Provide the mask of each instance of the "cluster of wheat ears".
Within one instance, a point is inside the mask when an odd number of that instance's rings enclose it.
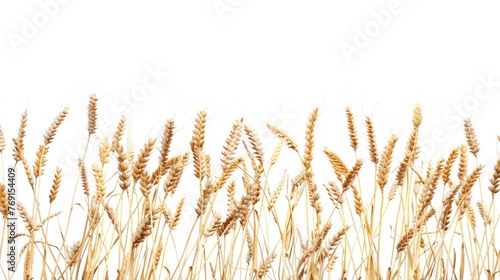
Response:
[[[303,146],[299,144],[280,128],[268,123],[268,130],[276,136],[276,146],[265,154],[257,133],[240,119],[233,123],[220,155],[209,155],[204,147],[207,112],[203,110],[196,115],[189,150],[172,155],[175,125],[173,120],[166,121],[161,138],[148,140],[136,155],[130,137],[124,138],[128,123],[124,117],[117,122],[116,131],[101,139],[94,162],[89,162],[88,148],[75,165],[79,178],[64,178],[60,167],[46,175],[47,155],[59,127],[68,115],[68,108],[63,109],[46,131],[32,165],[26,157],[24,143],[28,119],[26,111],[21,117],[18,135],[13,141],[13,159],[19,172],[18,181],[26,180],[27,184],[19,184],[17,207],[20,223],[15,239],[19,249],[15,275],[6,269],[8,199],[5,174],[0,185],[0,209],[4,222],[0,247],[3,279],[22,275],[28,279],[204,279],[493,279],[500,274],[500,251],[496,248],[495,231],[499,218],[495,209],[495,194],[500,191],[500,160],[496,161],[486,180],[480,178],[487,170],[476,160],[480,148],[471,120],[464,120],[465,135],[463,144],[452,150],[447,158],[423,164],[419,159],[419,130],[422,120],[421,107],[416,105],[413,112],[412,128],[399,163],[392,162],[399,137],[392,135],[380,152],[372,120],[366,116],[365,127],[369,159],[358,159],[359,140],[353,113],[346,108],[347,127],[353,158],[345,161],[328,147],[319,152],[315,146],[315,129],[319,109],[312,110],[307,121]],[[95,136],[98,118],[98,99],[94,93],[88,103],[88,140]],[[318,182],[312,162],[320,156],[330,163],[327,182]],[[283,154],[288,152],[300,167],[296,173],[275,169]],[[57,194],[62,188],[71,189],[72,197],[62,198]],[[3,133],[0,129],[0,151],[3,155],[6,146]],[[190,188],[195,197],[183,197],[182,188]],[[373,176],[359,176],[362,170],[373,170]],[[60,199],[63,207],[51,208]]]

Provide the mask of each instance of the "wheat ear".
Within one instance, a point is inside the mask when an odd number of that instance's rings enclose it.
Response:
[[[44,145],[48,146],[52,141],[57,131],[57,130],[67,116],[68,114],[69,108],[65,107],[54,120],[50,126],[46,131],[44,135]]]
[[[6,146],[6,144],[3,131],[1,124],[0,127],[0,154],[2,154]]]
[[[392,156],[395,146],[395,145],[398,140],[398,139],[395,135],[391,135],[391,136],[386,146],[382,155],[377,174],[377,184],[382,191],[383,191],[386,185],[387,185],[390,169],[390,165],[392,161]]]
[[[468,118],[464,120],[464,128],[468,146],[469,146],[469,150],[477,159],[477,154],[480,150],[479,143],[470,119]]]
[[[16,163],[24,158],[24,142],[23,138],[25,137],[26,133],[25,129],[27,125],[27,111],[23,111],[25,112],[22,114],[17,138],[13,138],[14,145],[13,152],[14,150],[13,156]]]
[[[378,164],[379,159],[378,156],[377,146],[375,133],[372,121],[371,121],[370,117],[366,116],[366,123],[368,139],[369,145],[370,159],[374,164]]]
[[[57,195],[62,179],[62,169],[58,167],[56,167],[56,171],[55,173],[52,187],[50,191],[49,199],[49,203],[51,203],[56,199]]]
[[[346,113],[348,128],[349,133],[350,145],[354,150],[355,151],[357,150],[359,142],[355,126],[354,117],[349,107],[347,107],[345,111]]]
[[[98,101],[97,97],[95,93],[94,93],[89,96],[88,112],[88,130],[90,136],[96,132],[97,116],[97,107]]]
[[[198,114],[195,121],[195,127],[193,131],[193,135],[190,143],[191,149],[193,156],[193,163],[195,168],[194,173],[195,171],[195,177],[201,180],[203,173],[202,174],[204,156],[203,149],[205,141],[205,136],[206,116],[207,114],[205,110],[201,110]]]
[[[497,160],[496,164],[494,166],[494,172],[491,178],[490,179],[491,187],[490,185],[489,189],[492,194],[492,197],[494,197],[496,193],[498,193],[500,190],[500,160]]]

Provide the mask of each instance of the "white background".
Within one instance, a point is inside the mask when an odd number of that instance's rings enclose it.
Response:
[[[101,116],[111,129],[125,112],[136,125],[137,136],[153,131],[167,118],[175,117],[188,134],[192,120],[199,109],[206,108],[216,123],[212,129],[228,130],[227,124],[242,116],[254,127],[262,129],[268,120],[289,130],[301,129],[307,114],[315,105],[319,107],[325,122],[340,134],[345,129],[332,125],[345,123],[343,110],[349,105],[357,116],[359,130],[366,115],[373,116],[382,142],[391,133],[401,134],[409,123],[414,103],[421,102],[424,113],[423,139],[428,139],[427,155],[444,154],[461,141],[462,129],[454,121],[466,116],[471,117],[484,144],[494,148],[495,134],[499,132],[500,87],[496,85],[490,93],[481,87],[480,77],[500,82],[499,5],[494,1],[469,1],[463,4],[452,1],[371,1],[370,5],[362,1],[255,1],[251,0],[189,1],[70,1],[42,0],[37,2],[3,1],[0,5],[0,120],[8,139],[15,136],[20,114],[28,108],[31,126],[41,126],[35,133],[43,131],[60,109],[69,105],[74,118],[84,120],[87,96],[94,91],[100,97]],[[169,75],[153,82],[154,89],[143,91],[137,90],[148,75],[148,69],[156,69]],[[73,126],[73,130],[84,130],[84,123],[81,127]],[[353,53],[346,53],[347,45]]]
[[[63,166],[66,173],[75,168],[76,159],[83,152],[86,136],[86,109],[88,96],[95,91],[99,98],[99,133],[92,139],[95,144],[112,131],[123,114],[129,116],[138,148],[149,137],[157,137],[166,118],[176,118],[176,152],[187,151],[193,121],[198,110],[207,108],[209,116],[207,146],[219,151],[232,122],[241,117],[259,132],[266,147],[274,143],[265,130],[265,123],[271,122],[285,129],[301,144],[308,112],[317,105],[320,111],[318,127],[318,155],[324,146],[342,155],[349,153],[344,110],[349,105],[355,114],[361,141],[365,140],[364,117],[371,116],[375,122],[380,152],[392,132],[404,139],[398,145],[401,153],[410,128],[412,110],[417,101],[422,104],[424,119],[421,131],[422,156],[423,160],[446,156],[452,148],[464,141],[461,125],[462,117],[471,117],[481,144],[480,160],[487,163],[498,156],[496,134],[500,133],[500,4],[496,1],[409,1],[259,1],[255,0],[185,1],[68,1],[42,0],[38,1],[1,1],[0,10],[0,119],[8,145],[4,160],[11,164],[11,138],[16,137],[20,114],[27,109],[29,114],[26,142],[27,158],[34,161],[34,153],[43,140],[42,134],[55,116],[65,106],[70,106],[70,116],[60,129],[49,154],[53,159],[46,168],[52,173],[56,164]],[[362,142],[360,155],[366,158],[366,143]],[[153,71],[161,73],[151,80]],[[143,89],[145,80],[150,89]],[[489,79],[491,87],[484,87]]]

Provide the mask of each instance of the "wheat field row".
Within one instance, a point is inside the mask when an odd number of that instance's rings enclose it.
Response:
[[[99,140],[99,147],[92,147],[99,121],[98,97],[93,93],[88,99],[87,147],[73,167],[78,176],[64,177],[62,167],[48,168],[50,147],[58,144],[58,131],[71,111],[65,107],[48,126],[34,154],[24,153],[39,137],[25,133],[29,122],[28,111],[21,114],[17,136],[10,141],[5,140],[4,133],[0,128],[0,152],[2,159],[0,191],[0,211],[4,220],[0,248],[1,274],[4,279],[151,279],[497,279],[500,275],[500,251],[496,247],[499,241],[495,234],[499,219],[496,195],[500,190],[500,158],[491,163],[480,163],[478,154],[483,153],[470,118],[463,121],[464,137],[446,157],[424,162],[420,156],[419,138],[423,115],[419,104],[408,117],[409,135],[376,135],[376,123],[366,116],[360,128],[350,107],[345,109],[347,147],[322,147],[316,144],[318,108],[311,110],[301,139],[292,139],[285,128],[269,123],[266,128],[275,138],[273,146],[265,149],[255,129],[241,118],[234,121],[218,153],[207,152],[206,144],[207,110],[200,110],[194,119],[190,139],[178,139],[186,149],[175,147],[176,125],[173,119],[166,120],[160,137],[148,139],[136,149],[125,117],[115,121],[115,131]],[[8,165],[16,172],[17,194],[14,200],[10,194]],[[9,227],[14,211],[18,217],[16,233],[13,239]],[[8,256],[13,243],[17,246],[16,257]],[[350,158],[339,156],[346,150],[350,150]],[[367,157],[363,159],[361,149],[367,149]]]

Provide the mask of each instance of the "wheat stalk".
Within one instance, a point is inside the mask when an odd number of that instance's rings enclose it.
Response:
[[[88,130],[90,136],[96,132],[97,124],[97,107],[98,101],[97,97],[95,93],[94,93],[89,96],[88,111]]]
[[[323,151],[327,156],[333,168],[338,180],[341,181],[343,180],[344,176],[346,176],[348,172],[348,170],[345,164],[339,156],[326,148]]]
[[[156,221],[158,218],[158,214],[160,211],[160,209],[154,209],[154,210],[146,212],[145,215],[133,236],[132,241],[132,248],[136,249],[142,242],[144,242],[147,237],[152,234]]]
[[[371,117],[366,116],[366,123],[368,139],[369,145],[370,159],[374,164],[378,164],[379,159],[378,156],[377,146],[375,133],[373,124],[370,118]]]
[[[6,144],[5,140],[2,126],[0,124],[0,154],[2,154],[6,146]]]
[[[387,185],[389,174],[390,169],[390,165],[392,161],[392,154],[394,150],[396,142],[398,141],[398,139],[395,135],[391,135],[391,136],[387,144],[381,157],[381,162],[380,160],[377,176],[377,184],[382,191],[385,187]]]
[[[453,149],[448,158],[446,161],[445,165],[443,170],[442,177],[443,182],[449,185],[453,184],[452,183],[450,176],[451,176],[451,171],[453,163],[455,162],[459,155],[460,148],[458,147],[454,149]]]
[[[473,127],[470,119],[468,118],[464,120],[464,128],[468,145],[469,147],[469,151],[476,157],[480,149],[478,140]]]
[[[345,192],[349,189],[351,185],[354,181],[358,174],[361,169],[363,162],[362,160],[358,159],[355,163],[351,170],[347,173],[343,182],[342,185],[343,192]]]
[[[498,193],[500,190],[500,160],[497,160],[497,161],[494,166],[494,172],[491,178],[490,179],[491,186],[488,188],[492,194],[492,197],[494,197],[496,193]]]
[[[354,150],[355,151],[357,150],[359,142],[355,126],[354,117],[349,107],[347,107],[345,111],[346,113],[348,128],[349,133],[350,145]]]
[[[18,133],[12,144],[14,161],[23,163],[25,176],[19,181],[31,184],[33,193],[26,198],[19,182],[18,210],[23,230],[6,240],[16,242],[25,261],[19,266],[28,277],[72,279],[109,278],[111,270],[118,266],[118,279],[250,279],[324,279],[338,276],[343,279],[382,279],[386,273],[388,279],[443,279],[464,277],[469,272],[472,278],[493,277],[498,268],[494,241],[498,216],[495,195],[500,189],[500,160],[493,161],[493,174],[481,178],[485,166],[479,162],[473,167],[468,166],[469,152],[476,157],[479,146],[469,119],[465,121],[467,143],[452,149],[447,158],[415,168],[419,152],[418,137],[423,115],[418,104],[413,111],[412,130],[401,160],[393,168],[398,137],[392,134],[380,155],[377,146],[374,125],[369,117],[365,119],[368,150],[362,155],[358,153],[359,143],[352,112],[346,108],[347,128],[354,159],[341,157],[327,148],[320,154],[315,154],[318,117],[318,107],[308,114],[302,154],[298,152],[299,145],[282,129],[267,125],[280,140],[267,157],[256,132],[240,118],[233,122],[220,154],[220,167],[212,169],[211,160],[215,154],[205,150],[206,111],[200,111],[196,118],[188,152],[174,153],[175,120],[167,120],[163,125],[158,145],[158,161],[152,161],[156,141],[148,138],[135,160],[131,126],[127,124],[127,147],[122,141],[126,127],[126,119],[122,117],[111,135],[100,135],[97,150],[91,141],[76,165],[79,173],[74,186],[82,185],[84,194],[67,202],[71,224],[64,225],[59,218],[67,208],[52,212],[52,208],[67,203],[59,197],[70,181],[57,166],[52,179],[42,177],[45,168],[52,166],[47,152],[68,111],[64,108],[44,133],[44,143],[37,147],[33,165],[25,156],[27,112],[22,115]],[[9,177],[5,174],[0,185],[0,211],[9,225]],[[89,100],[89,135],[96,133],[97,113],[97,98],[94,93]],[[374,179],[360,172],[364,162],[360,156],[366,157],[375,164]],[[485,200],[476,197],[475,186],[482,187],[485,179],[493,198]],[[392,174],[395,178],[388,197],[392,204],[386,206],[384,191]],[[91,196],[85,163],[90,164],[95,195]],[[280,152],[285,144],[299,156],[291,159]],[[86,215],[81,223],[70,213],[74,207]],[[64,227],[76,234],[78,241],[71,246],[73,235],[64,234]],[[192,197],[192,180],[200,190],[199,197]],[[7,145],[2,145],[3,133],[0,127],[0,154]],[[189,159],[193,160],[194,176],[185,172],[192,167]],[[5,256],[7,245],[0,245],[0,252]],[[33,203],[26,208],[24,199],[32,199]],[[161,226],[155,225],[160,217],[165,219]],[[351,188],[353,197],[344,195]],[[328,198],[332,204],[321,205]],[[49,206],[48,212],[42,213],[45,205]],[[59,219],[57,226],[50,219]],[[322,167],[322,163],[330,165],[329,169]]]
[[[181,214],[184,204],[185,200],[184,196],[179,202],[178,204],[175,212],[172,219],[169,222],[169,226],[171,230],[174,230],[178,225],[180,221]]]
[[[0,214],[1,212],[5,219],[8,215],[8,195],[6,187],[4,184],[0,183]]]
[[[198,114],[195,121],[195,128],[193,131],[193,135],[190,143],[191,149],[193,156],[193,161],[195,168],[195,177],[201,180],[202,178],[202,169],[204,156],[203,155],[203,149],[205,141],[205,135],[206,115],[206,111],[202,110]]]
[[[84,193],[87,197],[91,194],[90,193],[89,187],[87,174],[85,165],[82,159],[80,159],[82,158],[78,159],[78,164],[80,171],[80,175],[82,182],[82,186]]]
[[[148,171],[146,171],[146,167],[153,149],[155,143],[155,139],[148,139],[148,141],[146,142],[141,150],[139,155],[133,166],[132,177],[135,183],[136,182]]]
[[[18,137],[13,139],[14,145],[14,147],[13,152],[14,150],[13,156],[16,163],[24,158],[24,142],[23,138],[25,137],[26,133],[25,129],[27,125],[27,111],[24,111],[24,112],[21,117],[20,125],[18,131]]]
[[[111,151],[114,152],[117,150],[120,145],[120,143],[124,134],[126,126],[126,121],[125,117],[122,117],[119,122],[116,129],[114,135],[113,133],[113,138],[111,146]]]
[[[55,173],[52,187],[50,191],[49,199],[49,203],[51,203],[56,199],[58,191],[59,190],[62,179],[62,169],[58,167],[56,167],[56,171]]]
[[[267,126],[271,132],[277,136],[280,139],[286,143],[289,148],[297,152],[298,154],[298,148],[296,143],[282,130],[277,127],[270,124],[267,124]]]
[[[117,158],[118,164],[117,168],[119,173],[118,177],[120,182],[119,185],[122,190],[126,191],[131,184],[130,179],[131,175],[131,171],[130,166],[128,162],[128,156],[125,152],[123,146],[119,145],[116,148],[116,152],[118,153],[118,157]]]

